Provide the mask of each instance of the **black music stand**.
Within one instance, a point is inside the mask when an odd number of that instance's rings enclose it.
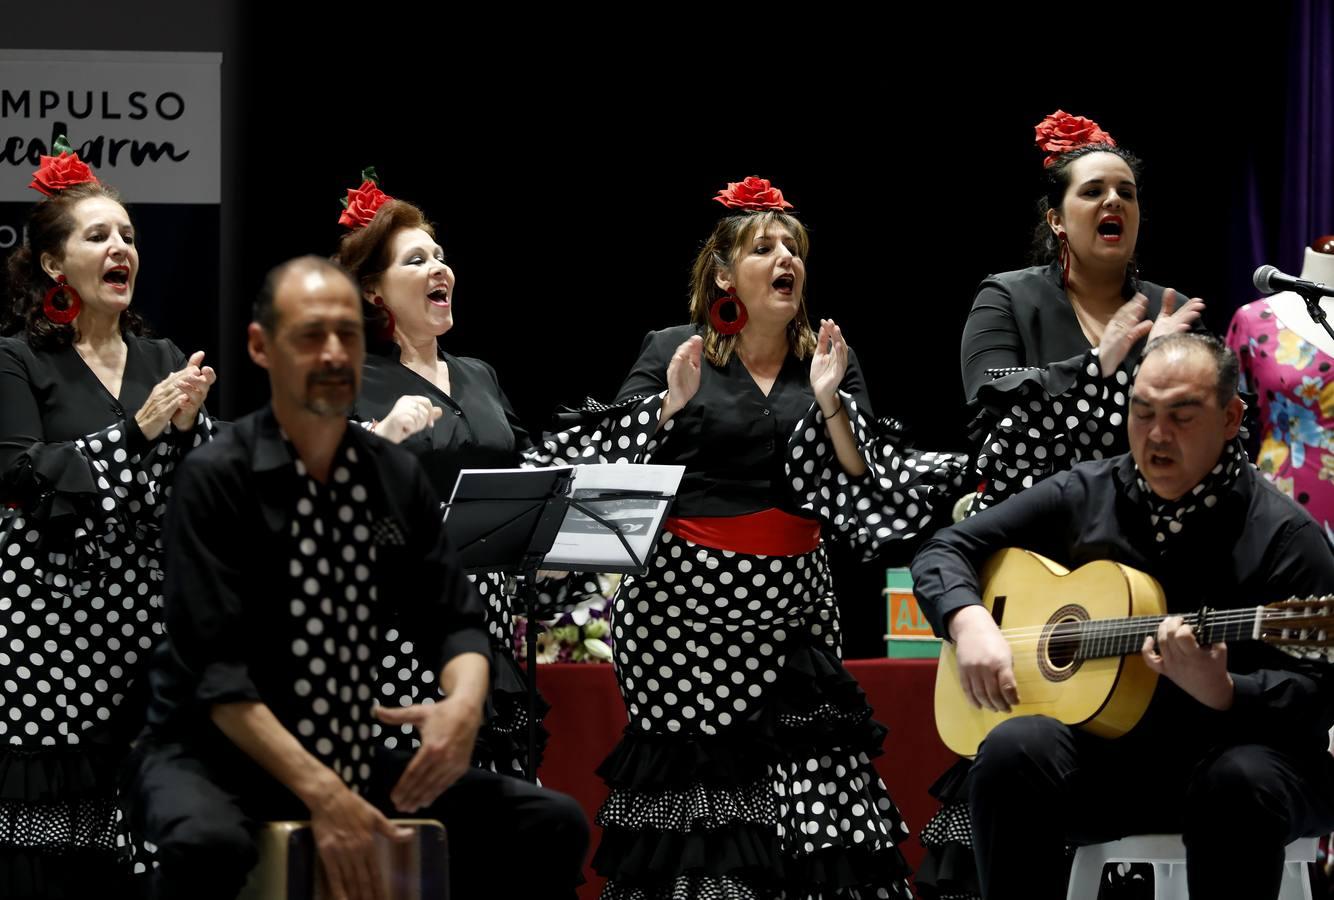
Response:
[[[572,492],[576,472],[572,466],[542,469],[462,470],[445,517],[446,532],[466,572],[502,572],[511,576],[507,590],[513,597],[522,594],[527,617],[528,733],[529,779],[536,782],[537,610],[537,571],[643,573],[647,567],[631,546],[621,526],[593,508],[601,504],[630,500],[658,508],[648,547],[656,543],[674,494],[661,491],[605,489]],[[567,558],[553,548],[564,527],[587,534],[592,521],[598,530],[614,533],[625,556],[619,560],[600,559],[596,562]],[[636,466],[618,466],[632,482]]]

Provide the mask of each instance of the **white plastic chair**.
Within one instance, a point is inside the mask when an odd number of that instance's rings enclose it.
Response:
[[[1145,863],[1153,865],[1155,900],[1188,900],[1184,846],[1180,835],[1139,835],[1105,843],[1078,847],[1070,875],[1067,900],[1096,900],[1104,865],[1118,863]],[[1287,846],[1279,900],[1313,900],[1306,864],[1317,860],[1318,838],[1302,838]]]

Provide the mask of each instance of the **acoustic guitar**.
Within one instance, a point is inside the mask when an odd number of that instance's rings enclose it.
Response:
[[[1158,677],[1139,656],[1145,637],[1154,634],[1167,614],[1163,589],[1152,577],[1129,566],[1107,561],[1092,562],[1071,571],[1031,551],[1009,548],[990,558],[982,573],[982,599],[1012,648],[1017,691],[1021,700],[1009,713],[973,708],[963,693],[953,644],[943,643],[935,690],[935,714],[938,731],[945,745],[962,756],[973,756],[988,732],[1002,721],[1021,715],[1045,715],[1111,739],[1132,729],[1149,706]],[[1329,661],[1334,631],[1334,596],[1294,599],[1243,609],[1205,609],[1183,617],[1203,643],[1256,640],[1271,644],[1296,657]]]

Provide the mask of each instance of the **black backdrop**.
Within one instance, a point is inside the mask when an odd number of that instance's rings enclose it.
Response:
[[[263,382],[245,357],[241,339],[252,294],[268,267],[299,252],[331,253],[339,234],[337,200],[368,163],[378,167],[386,191],[420,204],[434,221],[456,277],[456,326],[445,346],[493,362],[522,417],[541,430],[555,405],[613,393],[647,330],[683,321],[689,263],[721,210],[709,197],[727,181],[758,173],[780,185],[812,232],[808,293],[812,317],[836,317],[863,360],[877,411],[906,420],[922,445],[963,447],[966,418],[958,372],[958,335],[977,282],[987,273],[1026,265],[1041,161],[1032,144],[1032,124],[1057,107],[1094,118],[1146,161],[1140,253],[1142,275],[1207,299],[1210,323],[1220,330],[1247,295],[1240,274],[1260,263],[1243,253],[1247,194],[1275,197],[1291,6],[1276,2],[1242,20],[1215,21],[1219,8],[1100,6],[1079,21],[1052,13],[979,19],[958,8],[849,15],[777,8],[682,12],[671,22],[564,10],[495,14],[497,21],[474,23],[459,6],[374,4],[353,9],[202,2],[187,9],[153,1],[124,24],[126,9],[90,4],[59,42],[73,48],[223,50],[226,164],[220,245],[222,305],[182,323],[176,295],[151,300],[181,336],[219,347],[216,410],[233,417],[263,402]],[[837,566],[851,656],[883,654],[883,566],[858,566]],[[144,238],[143,267],[183,280],[204,234],[158,233]],[[20,13],[3,44],[52,46],[49,23]]]

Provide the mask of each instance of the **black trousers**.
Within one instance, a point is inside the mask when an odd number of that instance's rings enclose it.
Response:
[[[1064,900],[1068,867],[1063,846],[1107,841],[1134,834],[1182,833],[1186,849],[1188,886],[1192,900],[1267,900],[1278,896],[1286,844],[1298,838],[1334,831],[1334,758],[1320,751],[1287,752],[1262,744],[1239,744],[1205,751],[1163,741],[1103,740],[1043,716],[1025,716],[1002,723],[983,742],[968,781],[974,845],[983,897],[987,900]]]
[[[218,733],[215,744],[203,753],[179,743],[152,743],[138,752],[130,777],[132,814],[143,835],[158,847],[159,867],[154,877],[154,897],[163,900],[233,900],[258,859],[253,836],[259,824],[269,820],[310,818],[304,805]],[[451,897],[455,900],[496,897],[574,897],[589,839],[588,821],[577,803],[565,795],[489,771],[472,769],[416,817],[441,819],[448,831]],[[389,816],[396,815],[386,798],[409,758],[408,754],[377,754],[374,782],[367,798]]]

